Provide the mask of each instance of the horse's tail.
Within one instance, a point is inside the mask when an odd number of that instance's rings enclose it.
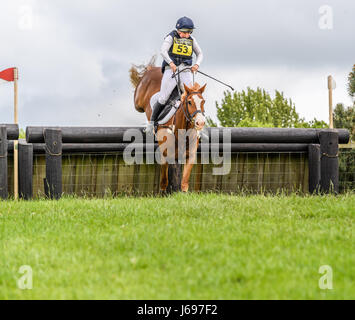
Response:
[[[134,88],[138,88],[137,87],[139,83],[142,79],[145,73],[150,70],[155,66],[156,56],[155,54],[151,59],[148,64],[136,65],[133,64],[129,71],[130,75],[130,81]]]

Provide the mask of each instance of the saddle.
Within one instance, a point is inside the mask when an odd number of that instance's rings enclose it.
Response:
[[[163,110],[158,117],[156,122],[160,125],[162,125],[168,122],[175,114],[179,106],[180,98],[177,85],[171,94]]]

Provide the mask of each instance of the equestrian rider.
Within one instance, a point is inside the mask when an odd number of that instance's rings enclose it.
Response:
[[[181,89],[183,92],[185,83],[190,88],[193,83],[193,77],[192,73],[197,71],[203,59],[203,53],[195,38],[191,36],[193,29],[195,29],[193,21],[187,17],[182,17],[177,21],[176,30],[167,35],[161,48],[161,54],[164,60],[162,67],[163,76],[158,99],[154,106],[151,118],[146,127],[146,133],[153,134],[155,123],[169,98],[177,83],[175,78],[171,77],[177,70],[177,68],[183,69],[187,67],[191,67],[191,72],[189,69],[179,74]],[[197,55],[196,62],[192,67],[192,58],[193,52]]]

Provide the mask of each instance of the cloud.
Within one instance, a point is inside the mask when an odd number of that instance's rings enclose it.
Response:
[[[272,92],[276,89],[284,91],[286,96],[293,98],[300,113],[310,119],[314,116],[327,120],[325,78],[331,72],[338,80],[337,98],[343,101],[347,99],[345,84],[346,76],[354,62],[355,48],[353,38],[355,5],[354,1],[336,0],[327,1],[334,11],[334,30],[320,30],[318,24],[320,16],[318,10],[324,1],[275,1],[208,1],[196,0],[189,3],[188,8],[168,9],[165,1],[134,1],[100,0],[74,1],[16,0],[0,3],[0,39],[3,46],[0,52],[0,69],[18,65],[20,72],[20,126],[33,125],[135,125],[144,123],[145,117],[135,111],[133,104],[133,89],[129,82],[128,71],[132,63],[142,63],[148,61],[152,55],[158,53],[164,36],[174,28],[176,19],[184,15],[192,17],[198,25],[195,34],[206,55],[202,69],[207,72],[235,85],[238,90],[251,86],[261,86]],[[12,118],[12,98],[11,85],[0,86],[0,111],[3,116],[0,122],[10,122]],[[208,113],[214,114],[214,101],[222,99],[224,88],[208,80]],[[25,5],[31,12],[31,28],[21,28]]]

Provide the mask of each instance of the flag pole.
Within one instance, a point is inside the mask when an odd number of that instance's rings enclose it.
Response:
[[[18,188],[18,141],[14,141],[14,200],[18,200],[19,191]],[[18,69],[14,67],[14,123],[18,125]]]
[[[332,129],[333,129],[334,125],[333,124],[333,88],[333,79],[331,75],[329,76],[328,77],[328,82],[329,100],[329,128]]]

